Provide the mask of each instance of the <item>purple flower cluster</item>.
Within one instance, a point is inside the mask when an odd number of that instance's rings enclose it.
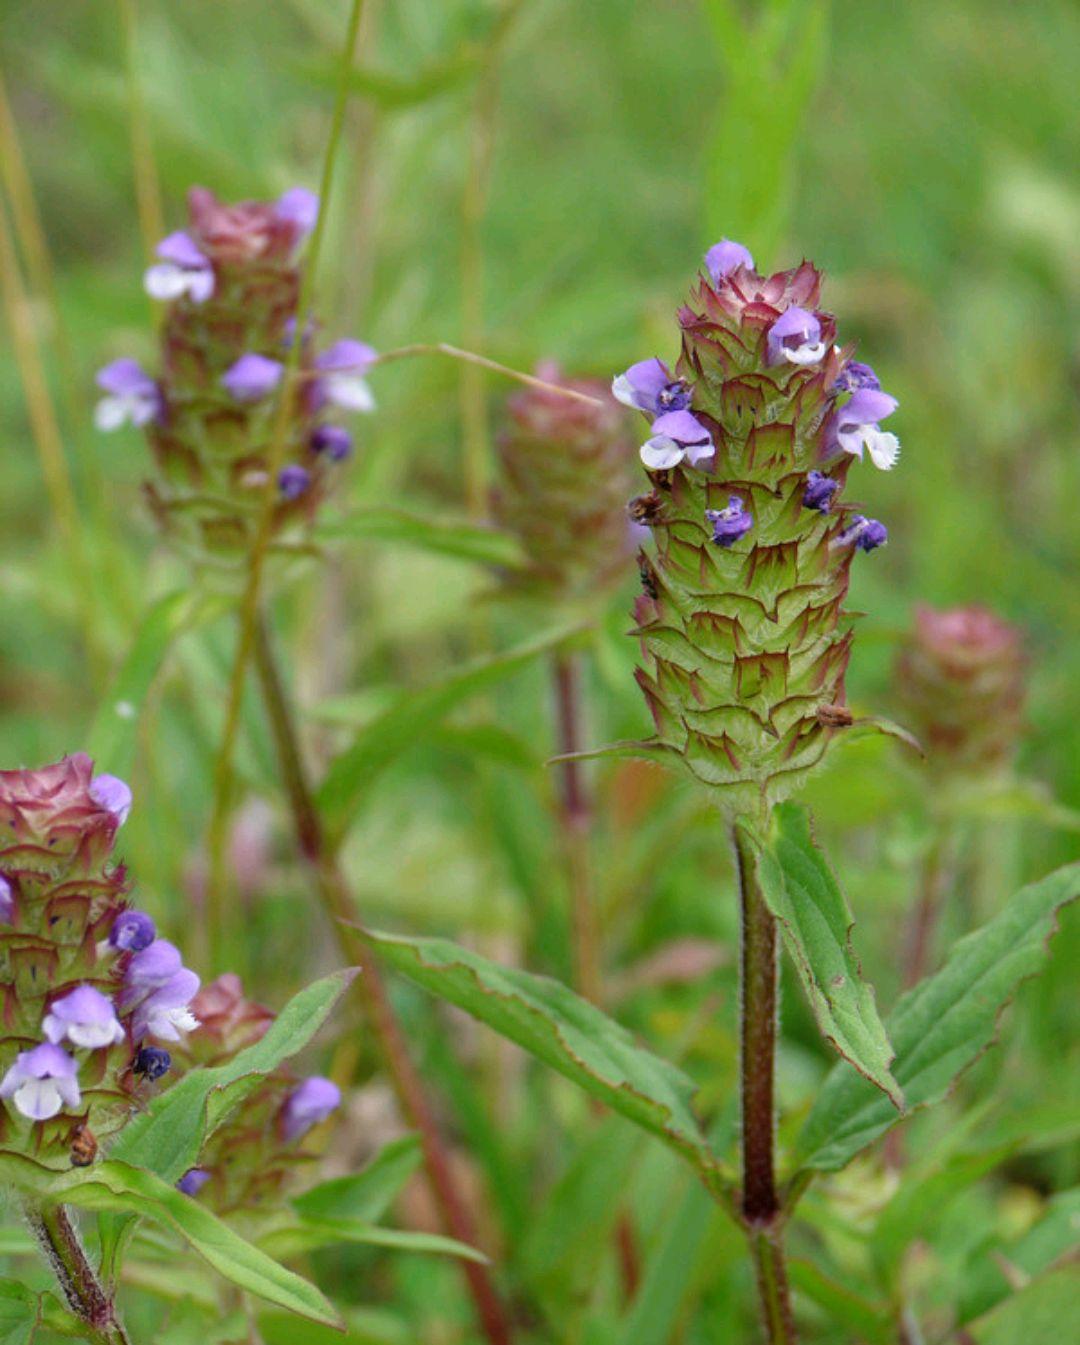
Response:
[[[681,465],[710,470],[716,453],[711,426],[692,411],[693,390],[687,381],[674,375],[666,364],[655,358],[638,362],[614,378],[611,391],[616,400],[651,417],[651,435],[640,448],[641,461],[650,472],[663,472]],[[898,401],[883,391],[874,370],[864,363],[848,361],[832,383],[833,408],[825,428],[825,453],[829,458],[846,453],[863,460],[864,453],[881,470],[893,468],[899,457],[899,442],[894,434],[882,431],[879,424],[897,409]],[[765,365],[807,367],[822,363],[830,349],[819,314],[789,302],[767,328],[764,341]],[[724,238],[705,253],[705,268],[718,293],[724,287],[733,287],[741,302],[768,300],[771,282],[757,275],[753,257],[743,245]],[[728,548],[751,530],[754,521],[738,497],[732,496],[727,509],[706,511],[716,545]],[[828,514],[842,482],[816,469],[807,474],[801,499],[805,508]],[[887,533],[882,524],[856,516],[836,540],[837,545],[854,545],[866,552],[885,543]]]

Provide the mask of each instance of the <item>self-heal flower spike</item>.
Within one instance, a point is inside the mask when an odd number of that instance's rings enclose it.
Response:
[[[122,825],[130,814],[133,798],[131,789],[124,781],[111,774],[99,774],[91,780],[89,792],[92,798],[101,806],[113,814],[117,819],[118,824]]]
[[[339,1088],[330,1080],[320,1076],[311,1076],[304,1080],[290,1093],[283,1106],[281,1116],[282,1135],[288,1143],[298,1140],[314,1126],[325,1120],[341,1105],[341,1094]]]
[[[375,409],[374,395],[364,376],[378,358],[377,350],[366,343],[351,339],[344,339],[336,343],[315,358],[314,365],[320,373],[313,383],[311,397],[316,410],[328,404],[353,412],[369,412]]]
[[[718,282],[741,266],[749,271],[754,271],[754,260],[750,252],[742,245],[727,239],[723,239],[708,250],[705,256],[706,266],[713,281]]]
[[[156,254],[161,260],[146,271],[144,280],[146,291],[155,299],[169,301],[186,295],[196,304],[203,304],[214,294],[215,278],[212,262],[200,250],[189,234],[178,230],[165,238],[156,249]]]
[[[640,457],[645,466],[653,471],[667,470],[686,460],[694,468],[713,457],[715,449],[710,431],[690,411],[680,410],[658,416],[652,425],[653,434],[640,449]]]
[[[304,468],[296,464],[290,464],[283,468],[279,474],[278,481],[279,491],[284,499],[290,501],[296,500],[307,492],[311,484],[311,478],[309,472]]]
[[[246,353],[236,360],[222,376],[221,382],[230,395],[239,402],[255,402],[265,397],[277,387],[284,371],[282,362],[254,353]]]
[[[157,419],[162,414],[162,397],[158,385],[135,360],[123,357],[102,368],[96,375],[97,386],[106,394],[97,403],[94,413],[94,422],[97,430],[110,433],[128,423],[139,428]]]
[[[11,1100],[19,1113],[33,1121],[49,1120],[65,1109],[73,1111],[81,1105],[81,1093],[77,1079],[78,1067],[76,1061],[57,1045],[46,1041],[31,1050],[19,1053],[0,1084],[0,1098]]]
[[[888,533],[884,524],[877,520],[860,515],[852,515],[849,526],[837,535],[832,544],[834,548],[854,547],[865,552],[870,552],[887,543]]]
[[[825,474],[815,470],[809,472],[802,498],[803,507],[823,513],[829,512],[834,495],[841,489],[841,483]]]
[[[156,928],[153,920],[145,913],[135,910],[125,910],[115,920],[109,934],[109,943],[118,950],[137,953],[147,948],[154,942],[156,935]]]
[[[753,526],[753,518],[738,496],[732,495],[726,508],[719,510],[705,510],[705,516],[713,530],[712,542],[727,549],[747,534]]]
[[[612,380],[612,393],[616,400],[629,407],[657,415],[670,411],[687,410],[690,404],[689,388],[680,380],[674,379],[667,367],[658,358],[638,362]]]
[[[862,459],[864,448],[874,465],[883,470],[890,470],[898,460],[900,451],[899,439],[893,434],[881,431],[878,423],[897,410],[898,403],[896,399],[878,389],[863,387],[856,390],[848,403],[836,413],[835,435],[838,446],[845,452]]]
[[[74,1046],[85,1049],[95,1049],[117,1043],[124,1039],[124,1030],[117,1018],[112,1002],[101,992],[90,986],[83,985],[76,988],[53,1003],[42,1024],[42,1030],[48,1041],[58,1044],[66,1039]]]
[[[798,365],[807,365],[817,363],[826,355],[827,345],[821,338],[821,323],[815,315],[797,306],[791,306],[770,327],[768,335],[769,364],[777,364],[783,361]]]

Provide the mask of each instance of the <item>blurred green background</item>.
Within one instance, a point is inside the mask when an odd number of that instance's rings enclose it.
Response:
[[[977,823],[979,890],[961,893],[946,921],[952,934],[1024,879],[1076,856],[1080,793],[1080,469],[1075,412],[1080,221],[1075,104],[1080,13],[1066,0],[728,4],[718,0],[521,0],[368,0],[318,291],[326,328],[389,348],[415,341],[456,341],[522,370],[553,356],[569,370],[609,377],[635,359],[676,354],[674,316],[706,246],[724,234],[748,244],[763,270],[811,258],[828,273],[825,303],[898,399],[899,469],[852,476],[869,511],[889,524],[890,547],[856,563],[851,605],[863,612],[848,685],[859,711],[897,712],[892,657],[915,603],[986,602],[1028,632],[1031,693],[1019,774],[1038,783]],[[148,457],[137,432],[96,436],[90,422],[95,368],[124,353],[154,362],[132,159],[128,7],[97,0],[4,0],[0,17],[2,77],[54,267],[60,322],[22,247],[32,298],[17,309],[41,343],[91,565],[86,610],[45,491],[7,311],[0,358],[0,717],[5,765],[33,764],[81,747],[149,601],[184,583],[184,569],[158,547],[139,492]],[[478,942],[491,955],[568,976],[565,897],[552,870],[549,686],[539,663],[427,733],[381,775],[349,840],[350,874],[371,921]],[[167,230],[182,227],[186,187],[201,182],[229,200],[318,184],[346,7],[328,0],[143,0],[135,33],[136,123],[151,146]],[[726,841],[681,785],[598,765],[598,840],[610,977],[628,988],[615,1011],[704,1080],[708,1105],[721,1103],[734,1066],[733,911]],[[495,604],[475,605],[492,583],[479,568],[397,544],[354,542],[292,578],[276,605],[315,759],[323,761],[399,691],[437,681],[479,648],[526,638],[537,617]],[[200,898],[202,839],[231,645],[227,621],[183,640],[141,715],[126,852],[150,910],[179,935]],[[518,1087],[519,1063],[467,1032],[454,1059],[439,1050],[446,1024],[430,1004],[403,990],[402,1005],[428,1067],[455,1104],[463,1145],[480,1154],[496,1213],[492,1235],[520,1248],[530,1197],[525,1155],[546,1190],[571,1160],[584,1113],[542,1074]],[[811,797],[857,913],[863,964],[886,1005],[896,995],[898,933],[928,826],[921,775],[892,748],[873,745],[840,754]],[[474,386],[455,363],[432,358],[375,371],[378,402],[335,510],[390,506],[461,517],[466,511],[463,403]],[[258,993],[275,1003],[334,954],[292,862],[265,736],[253,706],[243,747],[245,939],[232,951]],[[1050,974],[1024,991],[1001,1050],[965,1086],[995,1085],[986,1126],[1078,1089],[1071,975],[1080,952],[1076,913],[1054,944]],[[626,628],[633,573],[591,645],[588,738],[596,743],[645,731]],[[996,1184],[962,1191],[957,1222],[1016,1232],[1046,1194],[1080,1176],[1076,1149],[1054,1139]],[[794,988],[788,998],[783,1100],[800,1108],[829,1062]],[[644,958],[688,937],[708,941],[713,970],[680,986],[634,978]],[[731,1236],[703,1224],[717,1278],[698,1277],[691,1298],[730,1300],[723,1275],[744,1276]],[[459,1304],[452,1270],[395,1268],[398,1298]],[[743,1319],[713,1303],[686,1339],[725,1340]],[[495,433],[509,385],[485,374],[480,387],[488,433]],[[857,1275],[858,1257],[834,1227],[816,1232],[832,1260]],[[670,1176],[657,1156],[634,1197],[646,1207]],[[373,1272],[359,1292],[376,1299],[388,1292]],[[923,1126],[940,1137],[948,1110]]]

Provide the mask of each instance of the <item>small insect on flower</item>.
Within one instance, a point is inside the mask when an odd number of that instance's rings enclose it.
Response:
[[[627,509],[630,518],[635,522],[650,526],[660,519],[663,508],[663,500],[655,489],[646,494],[636,497],[629,502]]]
[[[91,1166],[95,1160],[98,1152],[98,1141],[86,1123],[79,1123],[73,1128],[70,1149],[70,1159],[72,1166],[80,1168]]]
[[[171,1067],[172,1061],[170,1053],[163,1048],[151,1046],[145,1046],[140,1049],[135,1058],[132,1068],[133,1073],[144,1076],[148,1081],[155,1081],[165,1075]]]
[[[824,704],[817,707],[816,717],[823,726],[836,728],[849,727],[853,724],[854,720],[853,714],[849,707],[836,704]]]

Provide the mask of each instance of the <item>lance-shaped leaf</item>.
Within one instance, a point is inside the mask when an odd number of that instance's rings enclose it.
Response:
[[[387,1144],[358,1172],[320,1183],[293,1199],[292,1204],[305,1219],[317,1221],[344,1218],[373,1223],[381,1217],[422,1162],[422,1154],[418,1135],[409,1134]]]
[[[944,967],[903,996],[886,1022],[896,1055],[892,1073],[902,1088],[908,1109],[929,1105],[943,1098],[957,1077],[992,1043],[999,1015],[1021,981],[1037,973],[1046,960],[1048,941],[1055,928],[1057,909],[1080,895],[1080,864],[1072,864],[1019,891],[989,923],[956,943]],[[796,1149],[801,1168],[836,1171],[888,1130],[898,1117],[889,1100],[843,1061],[829,1075],[802,1130]]]
[[[1074,1258],[1036,1278],[983,1316],[968,1324],[956,1337],[964,1345],[1015,1345],[1019,1341],[1064,1343],[1076,1339],[1077,1304],[1080,1300],[1080,1261]]]
[[[534,659],[561,644],[581,627],[561,627],[491,658],[475,661],[434,685],[406,693],[362,729],[353,745],[334,759],[318,791],[317,802],[332,840],[340,842],[380,772],[423,736],[428,727],[438,722],[457,706],[529,665]]]
[[[784,804],[777,808],[770,843],[764,847],[744,826],[742,830],[756,852],[758,876],[764,898],[777,921],[821,1032],[839,1054],[889,1097],[896,1108],[904,1107],[901,1092],[889,1069],[894,1053],[877,1010],[873,990],[864,980],[850,941],[853,919],[843,894],[823,854],[813,839],[808,810],[796,804]]]
[[[338,1321],[337,1314],[318,1289],[247,1242],[206,1208],[151,1172],[111,1159],[88,1168],[59,1174],[20,1154],[4,1153],[0,1155],[0,1175],[10,1184],[44,1202],[73,1204],[87,1209],[142,1214],[184,1238],[218,1273],[249,1292],[300,1315],[331,1324]]]
[[[481,526],[469,522],[415,515],[399,510],[362,509],[354,511],[341,518],[320,524],[315,534],[318,541],[371,540],[384,543],[396,543],[433,553],[502,568],[521,569],[527,562],[520,544],[513,535],[491,526]]]
[[[517,969],[502,967],[467,949],[438,938],[413,938],[368,932],[364,935],[374,944],[385,961],[434,994],[463,1009],[559,1071],[591,1095],[661,1139],[691,1161],[707,1179],[718,1177],[718,1164],[698,1126],[690,1105],[697,1085],[677,1068],[640,1047],[628,1031],[558,982]]]

